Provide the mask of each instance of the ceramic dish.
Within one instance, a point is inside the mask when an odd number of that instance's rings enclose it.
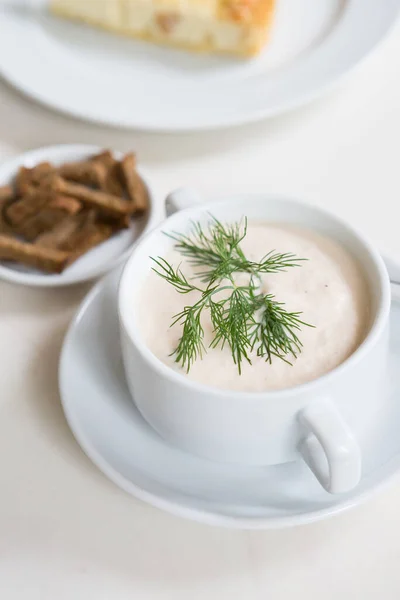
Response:
[[[131,227],[118,233],[108,240],[84,255],[61,274],[44,274],[19,264],[4,261],[0,261],[0,278],[14,283],[40,287],[60,287],[92,280],[104,274],[116,266],[128,256],[133,245],[140,235],[156,224],[157,218],[154,203],[154,195],[151,190],[149,181],[140,168],[140,173],[146,184],[150,198],[150,209],[147,215],[140,219],[132,220]],[[96,146],[78,145],[61,145],[36,150],[23,154],[4,163],[0,167],[0,186],[9,184],[21,165],[31,167],[43,161],[47,161],[57,164],[82,160],[100,152],[102,148]],[[120,159],[121,153],[115,152],[115,156]]]
[[[361,480],[357,487],[349,493],[334,496],[324,491],[306,465],[301,462],[265,467],[224,465],[201,459],[170,446],[157,435],[144,420],[132,401],[123,373],[117,310],[118,285],[121,273],[121,269],[110,274],[91,291],[73,322],[65,340],[60,362],[59,383],[63,407],[69,424],[77,441],[94,464],[114,483],[130,494],[154,506],[178,516],[213,525],[249,529],[278,528],[304,524],[329,517],[364,502],[400,473],[400,440],[398,433],[400,426],[400,305],[397,300],[393,304],[390,320],[390,351],[388,384],[382,388],[382,407],[373,432],[362,444],[363,466]]]
[[[306,103],[324,93],[347,74],[383,40],[398,14],[399,0],[279,0],[271,42],[257,59],[246,61],[186,53],[117,37],[97,30],[52,18],[43,11],[3,9],[0,18],[0,74],[22,92],[47,106],[82,119],[125,128],[178,131],[226,127],[277,115]],[[7,0],[8,5],[30,4],[30,0]],[[15,40],[19,40],[17,52]]]
[[[355,432],[368,438],[381,407],[381,388],[386,376],[388,329],[391,294],[387,270],[379,253],[360,232],[327,211],[296,200],[265,194],[241,194],[213,197],[211,202],[198,203],[199,195],[182,188],[168,196],[167,203],[169,213],[175,205],[176,212],[139,242],[125,265],[119,292],[119,308],[122,354],[128,386],[140,412],[153,428],[170,444],[199,456],[218,462],[266,466],[304,459],[323,487],[331,493],[343,493],[356,486],[360,480],[362,451],[354,436]],[[244,215],[252,222],[269,222],[290,227],[303,227],[335,241],[348,251],[348,260],[354,257],[368,284],[362,292],[363,302],[370,302],[370,324],[362,342],[342,363],[310,381],[282,389],[254,392],[241,389],[220,389],[209,384],[214,370],[228,372],[226,362],[209,361],[203,380],[193,380],[181,370],[176,371],[154,354],[145,341],[141,325],[149,316],[153,297],[146,295],[145,312],[140,313],[141,291],[154,265],[150,256],[164,257],[171,247],[171,241],[164,232],[189,232],[194,223],[209,224],[210,213],[221,223],[240,222]],[[162,304],[153,303],[153,311],[169,311],[169,298],[165,293]],[[307,361],[313,361],[316,352],[323,352],[324,338],[322,334]],[[263,370],[250,366],[251,378],[264,377],[266,366],[261,362]],[[285,248],[269,247],[266,238],[262,238],[262,252]],[[341,296],[336,287],[337,295],[331,297],[331,310]],[[188,303],[185,296],[181,308],[173,307],[173,316]],[[158,321],[156,315],[151,313],[151,324]],[[157,327],[156,339],[165,334]],[[326,288],[322,287],[321,303],[326,294]],[[309,282],[310,294],[316,284]],[[343,319],[341,314],[337,326],[341,326]],[[303,285],[299,277],[297,286]]]

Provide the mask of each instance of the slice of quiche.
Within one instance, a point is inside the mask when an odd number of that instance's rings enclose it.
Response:
[[[180,47],[192,50],[227,53],[243,56],[256,55],[265,44],[272,24],[275,0],[50,0],[51,11],[58,16],[83,21],[89,24],[102,27],[114,32],[159,43]]]

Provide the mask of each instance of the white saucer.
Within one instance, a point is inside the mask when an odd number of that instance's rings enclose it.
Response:
[[[149,185],[148,178],[143,175],[143,170],[139,171],[145,182],[150,195],[150,210],[148,215],[144,218],[132,220],[130,228],[118,233],[108,240],[87,253],[60,274],[46,274],[28,267],[7,261],[0,261],[0,279],[20,284],[39,287],[58,287],[70,285],[92,280],[108,272],[126,259],[133,245],[140,235],[155,225],[157,218],[154,203],[154,196]],[[0,186],[7,185],[14,179],[20,166],[32,167],[40,162],[48,161],[57,165],[62,163],[83,160],[102,151],[101,147],[84,145],[59,145],[35,150],[18,156],[5,162],[0,165]],[[121,157],[121,153],[114,152],[116,157]]]
[[[391,319],[391,364],[388,391],[382,391],[382,411],[373,436],[363,448],[364,460],[362,481],[352,494],[331,496],[322,489],[306,466],[302,462],[272,467],[237,467],[218,464],[197,458],[169,446],[144,422],[131,399],[125,382],[119,346],[117,310],[117,286],[121,273],[119,269],[110,274],[93,289],[84,302],[66,337],[61,357],[59,378],[62,403],[69,424],[78,442],[89,457],[105,475],[127,492],[159,508],[179,516],[210,524],[240,528],[276,528],[303,524],[328,517],[361,503],[378,490],[400,471],[400,368],[400,304],[394,303]]]
[[[361,61],[385,36],[398,14],[399,0],[279,0],[272,38],[262,55],[256,59],[247,61],[186,53],[118,37],[84,26],[61,21],[39,12],[3,10],[0,16],[0,73],[15,87],[45,105],[83,119],[121,127],[151,130],[191,130],[224,127],[269,117],[306,103],[326,91]],[[8,4],[20,5],[22,0],[7,0]]]

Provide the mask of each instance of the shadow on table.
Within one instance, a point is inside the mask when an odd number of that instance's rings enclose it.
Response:
[[[41,106],[19,94],[9,85],[0,81],[0,94],[1,98],[0,113],[0,140],[20,151],[37,147],[62,143],[84,143],[104,146],[111,145],[123,151],[135,149],[143,163],[150,166],[167,165],[178,161],[224,153],[236,146],[240,147],[253,140],[266,138],[272,141],[285,135],[286,130],[290,131],[309,117],[314,116],[319,109],[323,110],[326,104],[335,101],[335,93],[310,105],[276,118],[252,124],[212,132],[208,131],[192,133],[149,133],[117,129],[109,127],[103,127],[73,119]]]

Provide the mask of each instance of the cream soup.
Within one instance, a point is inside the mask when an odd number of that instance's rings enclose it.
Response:
[[[233,361],[229,347],[211,350],[208,346],[213,338],[213,328],[207,310],[202,321],[205,333],[204,342],[207,352],[195,362],[188,373],[170,356],[176,347],[182,330],[180,325],[171,326],[172,317],[188,305],[194,304],[198,298],[197,291],[182,296],[168,283],[152,272],[147,277],[137,303],[138,321],[144,341],[156,357],[172,368],[192,380],[223,389],[257,392],[287,388],[313,380],[327,373],[345,361],[359,346],[366,334],[369,323],[369,297],[367,285],[359,265],[345,249],[332,239],[308,230],[261,222],[249,223],[247,235],[240,245],[248,259],[258,262],[270,250],[284,253],[289,252],[307,260],[299,267],[292,267],[285,272],[263,275],[262,280],[262,292],[275,295],[277,301],[285,303],[287,311],[302,312],[301,319],[315,327],[303,327],[298,335],[304,347],[296,359],[290,358],[292,366],[277,358],[273,359],[271,364],[252,353],[251,358],[252,364],[243,363],[241,376]],[[195,278],[196,271],[173,249],[166,258],[174,266],[181,264],[182,270],[188,279]]]

